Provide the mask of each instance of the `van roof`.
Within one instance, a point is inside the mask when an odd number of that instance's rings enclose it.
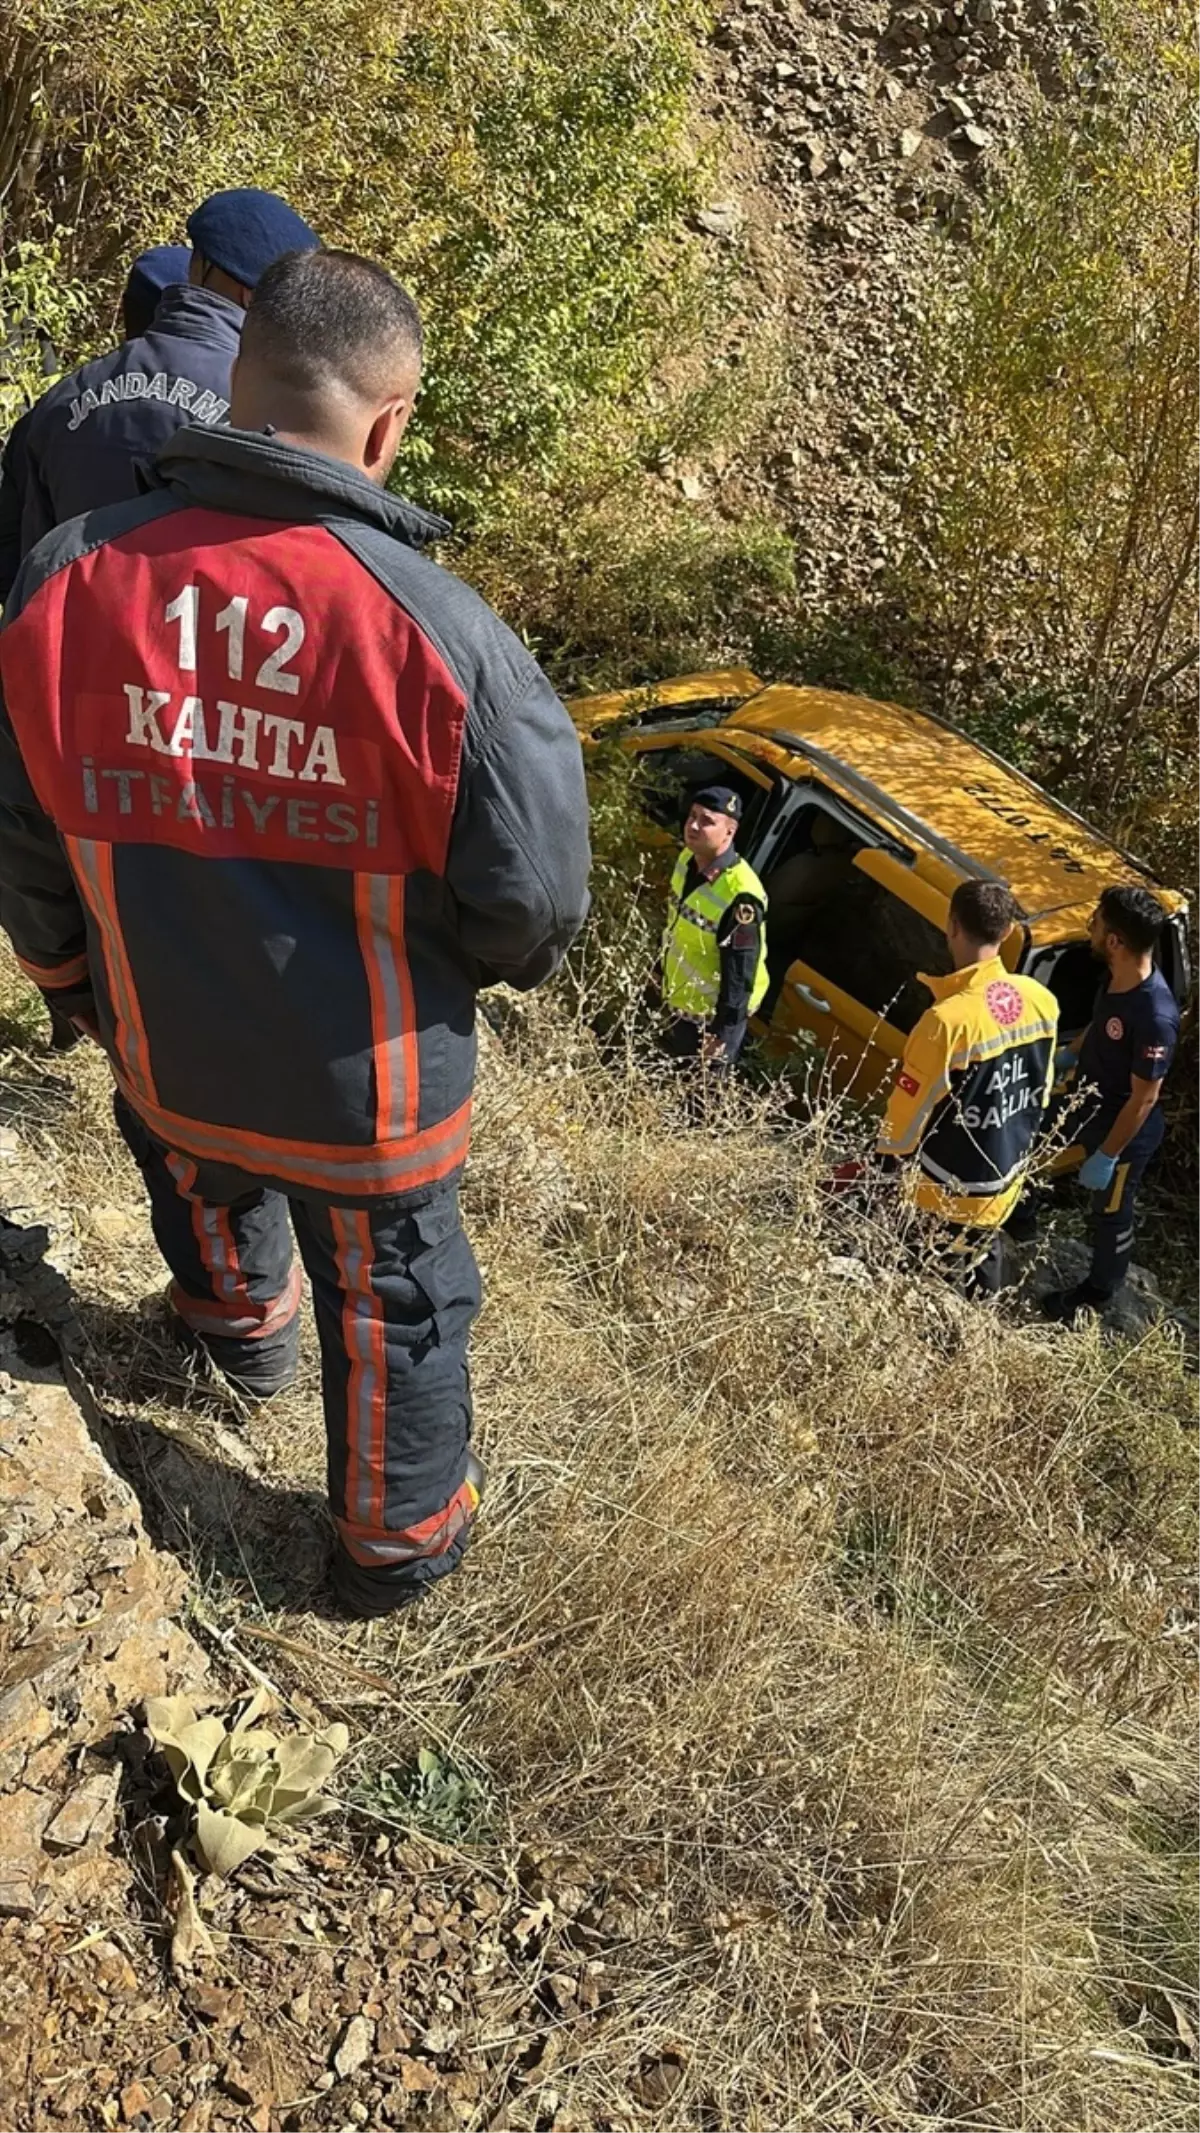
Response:
[[[927,828],[936,847],[961,855],[961,872],[970,873],[973,863],[1005,879],[1029,917],[1078,908],[1090,913],[1101,890],[1115,882],[1151,885],[1171,912],[1186,900],[1156,883],[1146,867],[1105,838],[1001,758],[940,719],[890,703],[823,689],[780,685],[767,688],[730,712],[722,724],[776,738],[819,769],[823,756],[831,773],[847,772],[868,812],[892,821],[902,834],[905,824]]]
[[[1002,758],[936,716],[849,693],[785,684],[766,686],[745,668],[680,676],[639,689],[575,700],[569,708],[585,740],[632,717],[651,725],[664,710],[712,707],[713,723],[734,743],[738,729],[770,739],[814,774],[840,779],[862,808],[910,843],[920,838],[959,875],[990,871],[1007,882],[1030,921],[1053,916],[1051,925],[1030,930],[1051,937],[1083,931],[1101,889],[1118,882],[1150,886],[1171,914],[1185,907],[1186,898],[1161,886],[1141,862],[1115,845]]]

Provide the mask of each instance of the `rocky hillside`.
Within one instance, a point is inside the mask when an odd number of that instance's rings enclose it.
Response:
[[[1036,91],[1052,97],[1095,85],[1103,73],[1093,11],[1086,0],[976,0],[950,7],[916,4],[882,7],[867,0],[727,0],[716,23],[708,58],[708,108],[730,149],[728,197],[713,201],[700,220],[715,244],[744,244],[763,302],[750,336],[765,323],[784,328],[789,374],[784,417],[764,470],[795,540],[798,588],[820,610],[868,602],[895,551],[898,533],[895,493],[912,450],[915,339],[922,329],[940,248],[961,239]]]

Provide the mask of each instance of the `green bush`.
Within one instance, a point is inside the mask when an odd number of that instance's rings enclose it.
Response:
[[[142,245],[179,236],[190,205],[214,187],[252,182],[284,191],[327,238],[377,255],[410,282],[428,317],[430,352],[424,398],[402,469],[409,487],[468,531],[506,518],[529,491],[553,479],[608,407],[639,391],[672,336],[704,317],[699,248],[680,237],[695,162],[685,142],[698,7],[661,0],[494,0],[445,0],[424,9],[415,28],[407,11],[350,0],[262,0],[232,16],[193,0],[93,9],[73,0],[0,1],[0,49],[27,17],[34,44],[21,47],[33,76],[26,122],[27,182],[4,211],[5,305],[45,318],[45,292],[14,279],[14,246],[32,243],[92,295],[88,313],[54,317],[70,360],[89,352],[111,334],[124,266]]]
[[[431,325],[431,354],[421,412],[404,464],[409,483],[464,528],[506,517],[521,496],[555,478],[599,408],[635,393],[699,292],[697,264],[677,236],[692,187],[684,140],[698,11],[661,1],[608,8],[588,0],[496,0],[479,12],[436,11],[398,46],[396,88],[381,110],[383,163],[406,171],[415,242],[379,223],[369,248],[391,251],[425,303]],[[375,220],[364,200],[359,221]]]
[[[929,422],[912,508],[928,569],[913,574],[909,593],[940,636],[957,690],[986,724],[988,738],[1181,879],[1191,872],[1195,814],[1195,626],[1197,373],[1197,250],[1193,209],[1195,68],[1180,0],[1105,9],[1109,62],[1104,90],[1043,111],[1019,145],[1006,185],[944,289],[927,357],[942,416]]]

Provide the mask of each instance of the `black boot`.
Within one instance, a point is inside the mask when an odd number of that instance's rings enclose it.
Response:
[[[53,1051],[61,1054],[72,1050],[83,1041],[84,1032],[55,1005],[48,1003],[50,1023],[50,1044]]]
[[[390,1570],[368,1569],[355,1561],[339,1537],[335,1542],[330,1573],[334,1594],[342,1612],[353,1619],[374,1619],[398,1612],[422,1598],[439,1579],[429,1577],[429,1558],[401,1564]],[[447,1567],[453,1567],[464,1552],[486,1484],[486,1466],[472,1450],[468,1455],[466,1479],[475,1493],[475,1507],[445,1554],[436,1558],[443,1576]]]
[[[1111,1296],[1098,1291],[1086,1280],[1067,1290],[1049,1292],[1042,1297],[1039,1308],[1043,1316],[1051,1321],[1071,1326],[1086,1312],[1101,1313],[1112,1300]]]

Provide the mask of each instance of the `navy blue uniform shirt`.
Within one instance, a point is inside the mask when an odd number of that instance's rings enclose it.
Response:
[[[1106,1132],[1130,1096],[1133,1077],[1157,1082],[1166,1075],[1175,1051],[1180,1023],[1179,1010],[1171,989],[1157,968],[1133,989],[1117,993],[1105,987],[1098,994],[1092,1020],[1080,1049],[1080,1082],[1092,1085],[1099,1093],[1099,1114]],[[1161,1111],[1157,1106],[1131,1145],[1157,1144],[1165,1128]]]
[[[0,487],[0,602],[7,598],[23,557],[51,528],[94,508],[138,497],[136,466],[152,459],[182,424],[222,424],[227,417],[230,372],[239,347],[244,312],[236,303],[197,285],[174,284],[165,291],[147,333],[92,361],[51,387],[16,424],[5,452]]]

